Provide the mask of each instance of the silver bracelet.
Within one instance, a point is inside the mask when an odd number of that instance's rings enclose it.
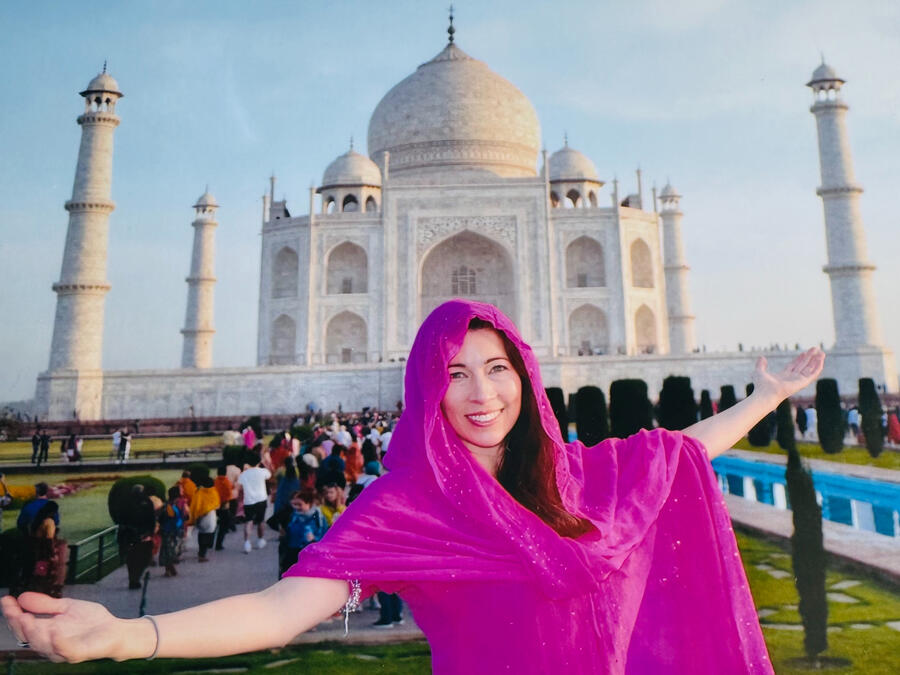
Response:
[[[146,660],[151,660],[155,659],[157,655],[159,650],[160,640],[160,635],[158,626],[154,616],[145,614],[142,618],[148,619],[151,623],[154,629],[156,637],[156,644],[153,652]]]

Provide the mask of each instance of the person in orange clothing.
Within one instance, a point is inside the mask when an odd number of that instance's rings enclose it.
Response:
[[[218,526],[215,544],[215,550],[222,550],[225,537],[230,528],[231,522],[231,513],[232,501],[237,496],[235,487],[231,481],[227,476],[227,470],[224,464],[217,469],[217,476],[214,482],[220,501],[220,507],[217,512]]]
[[[212,478],[207,476],[199,479],[199,485],[191,501],[190,514],[190,524],[196,526],[198,532],[199,550],[199,563],[208,561],[206,554],[213,546],[217,522],[217,512],[221,505],[219,495]]]
[[[197,489],[197,486],[191,478],[190,471],[184,470],[181,477],[176,483],[181,486],[183,495],[187,501],[189,506]]]

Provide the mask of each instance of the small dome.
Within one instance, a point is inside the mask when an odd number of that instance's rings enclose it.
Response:
[[[844,83],[845,81],[839,77],[834,69],[823,61],[814,71],[810,80],[807,84],[808,87],[819,83],[838,81],[836,82]]]
[[[549,175],[551,181],[560,181],[564,180],[575,181],[585,181],[600,182],[594,164],[582,153],[567,146],[553,153],[549,159]]]
[[[677,192],[669,182],[662,188],[659,197],[680,197]]]
[[[107,92],[114,93],[118,96],[123,96],[119,90],[119,85],[113,77],[104,71],[92,79],[85,90],[81,94],[97,92]]]
[[[377,165],[369,158],[356,152],[351,148],[348,152],[335,159],[325,170],[322,181],[322,188],[326,188],[342,186],[367,186],[380,187],[382,183],[381,171]]]
[[[218,204],[215,199],[208,190],[205,193],[199,197],[193,208],[209,207],[218,208]]]

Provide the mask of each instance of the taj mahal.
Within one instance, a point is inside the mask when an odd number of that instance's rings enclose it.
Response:
[[[275,199],[275,177],[263,201],[256,365],[239,368],[213,368],[216,200],[208,190],[194,204],[192,261],[188,276],[181,366],[163,370],[103,370],[101,359],[105,294],[112,288],[106,277],[114,132],[119,123],[120,86],[105,69],[82,92],[81,137],[60,278],[53,288],[58,301],[48,370],[37,377],[36,406],[42,419],[109,419],[207,416],[302,412],[310,402],[323,409],[392,408],[402,397],[404,363],[420,322],[440,302],[460,295],[496,304],[515,321],[541,361],[545,383],[570,393],[589,383],[607,389],[612,380],[642,377],[656,393],[667,375],[690,375],[695,391],[733,383],[741,391],[758,356],[751,352],[704,353],[698,350],[690,290],[690,269],[682,241],[681,195],[670,183],[660,190],[644,191],[639,171],[632,191],[599,175],[591,159],[567,144],[551,154],[544,150],[536,109],[520,90],[455,44],[452,23],[447,45],[384,95],[369,119],[366,155],[351,146],[325,169],[320,183],[292,205]],[[874,268],[868,261],[845,119],[848,108],[840,93],[844,81],[823,61],[809,80],[818,134],[827,259],[836,341],[828,350],[825,376],[837,378],[842,392],[854,393],[859,377],[871,377],[887,391],[898,391],[894,355],[884,347],[871,281]],[[795,352],[767,353],[771,368],[781,368]]]

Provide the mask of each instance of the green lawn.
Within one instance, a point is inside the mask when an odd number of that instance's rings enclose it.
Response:
[[[859,465],[864,465],[895,470],[900,470],[900,454],[897,450],[886,447],[877,458],[872,458],[864,447],[852,446],[846,446],[841,452],[834,454],[828,454],[823,451],[820,445],[807,442],[798,442],[797,446],[800,454],[805,458]],[[775,441],[766,447],[756,447],[751,445],[745,437],[733,446],[740,449],[786,456],[786,454]]]
[[[142,437],[135,438],[132,442],[131,455],[140,450],[175,450],[216,446],[221,446],[221,434],[205,436]],[[30,462],[32,451],[30,440],[21,440],[0,443],[0,463],[7,462]],[[82,451],[84,459],[104,460],[112,457],[112,447],[111,438],[89,439],[85,440]],[[51,464],[64,462],[59,452],[60,442],[57,438],[51,445],[49,452],[49,457]]]

